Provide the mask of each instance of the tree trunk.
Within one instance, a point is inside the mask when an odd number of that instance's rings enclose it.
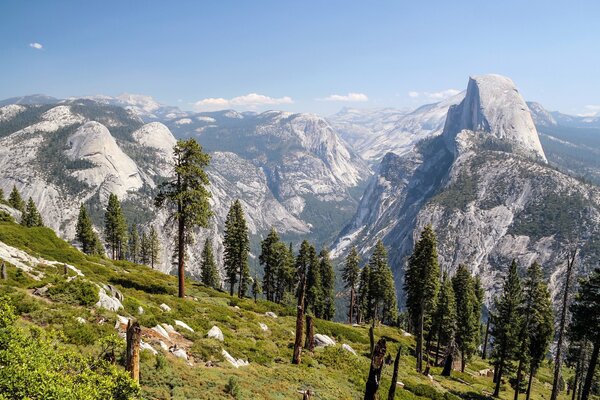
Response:
[[[135,382],[139,383],[139,356],[141,336],[141,329],[138,322],[136,321],[132,323],[130,319],[128,323],[126,335],[126,370],[130,373],[131,377]]]
[[[588,400],[590,394],[591,388],[596,366],[598,359],[600,347],[600,343],[596,342],[593,346],[592,354],[588,365],[588,369],[582,391],[581,400]]]
[[[380,383],[380,379],[384,363],[384,359],[387,351],[386,344],[386,340],[382,338],[376,344],[372,355],[370,369],[365,391],[364,400],[375,400]]]
[[[521,353],[520,358],[518,365],[516,376],[516,386],[514,396],[514,400],[518,400],[520,390],[521,378],[522,371],[523,367],[523,363],[522,360],[523,356]]]
[[[354,307],[355,297],[354,299],[355,295],[354,287],[352,287],[350,292],[350,296],[349,315],[349,324],[352,324]]]
[[[299,296],[298,298],[297,311],[296,328],[294,350],[292,362],[294,364],[300,364],[301,360],[302,344],[303,331],[304,313],[304,302],[306,286],[306,278],[304,273],[301,278],[301,282]]]
[[[374,333],[374,327],[372,324],[369,329],[370,348],[370,354],[372,357],[375,348]]]
[[[314,351],[314,327],[313,320],[312,316],[308,315],[306,315],[306,339],[305,343],[304,348],[312,352]]]
[[[489,315],[487,320],[486,327],[486,331],[485,331],[483,347],[482,354],[482,359],[485,360],[487,355],[487,350],[488,340],[490,321],[491,319]]]
[[[496,382],[495,389],[493,395],[495,397],[499,397],[500,388],[501,384],[503,371],[504,363],[504,356],[501,356],[496,377]]]
[[[446,356],[444,362],[444,366],[443,370],[441,374],[443,376],[450,377],[451,375],[452,367],[454,359],[454,355],[455,345],[454,341],[452,340],[448,347]]]
[[[180,201],[178,205],[179,218],[178,219],[178,274],[179,298],[185,298],[185,219],[182,213],[182,206]]]
[[[430,360],[431,342],[432,336],[431,332],[428,332],[428,333],[425,350],[426,362],[426,369],[429,370]]]
[[[532,367],[529,372],[529,376],[527,389],[526,394],[526,400],[528,400],[530,399],[530,395],[533,377],[535,373],[535,372]]]
[[[1,276],[2,280],[6,280],[8,279],[7,274],[7,270],[5,262],[2,262],[1,269]]]
[[[560,322],[557,339],[557,347],[555,359],[553,382],[552,390],[550,400],[557,400],[559,389],[558,385],[560,380],[562,356],[562,345],[566,321],[566,315],[568,308],[568,302],[571,276],[577,251],[577,249],[571,250],[567,260],[567,268],[565,285],[562,306]]]
[[[419,318],[417,327],[416,356],[416,368],[417,372],[422,372],[423,350],[423,339],[424,313],[422,307]]]
[[[395,392],[397,387],[398,372],[401,353],[402,350],[402,346],[400,345],[395,359],[391,385],[390,384],[390,389],[388,395],[388,400],[394,400],[395,396]]]

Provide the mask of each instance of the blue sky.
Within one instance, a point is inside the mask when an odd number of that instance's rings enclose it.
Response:
[[[177,105],[185,109],[231,107],[239,109],[281,109],[329,114],[343,107],[405,107],[428,103],[465,87],[469,74],[498,73],[511,77],[528,100],[539,101],[549,109],[572,113],[592,113],[600,108],[600,77],[600,1],[303,1],[35,1],[1,0],[0,5],[0,98],[35,93],[43,93],[59,97],[100,94],[117,95],[123,92],[148,94],[163,103]]]

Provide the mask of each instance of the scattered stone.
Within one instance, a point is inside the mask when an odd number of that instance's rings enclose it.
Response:
[[[140,341],[140,348],[142,349],[149,350],[153,355],[157,355],[158,353],[151,345],[143,341]]]
[[[488,375],[491,371],[492,370],[488,368],[488,369],[479,370],[478,373],[479,376],[484,376],[486,377],[490,375]]]
[[[157,325],[151,329],[154,330],[154,331],[165,338],[170,340],[170,338],[168,333],[161,325]]]
[[[138,306],[138,311],[137,309],[138,315],[142,315],[144,312],[144,310],[142,306]]]
[[[346,344],[342,344],[342,349],[343,349],[351,353],[356,356],[357,354],[356,352],[350,345]]]
[[[171,307],[165,304],[166,303],[161,303],[159,307],[165,312],[169,312],[171,311]]]
[[[316,347],[322,347],[333,346],[335,345],[335,341],[333,339],[326,335],[320,334],[315,334],[314,337],[314,343]]]
[[[402,332],[403,336],[408,337],[412,337],[412,334],[409,333],[405,331]]]
[[[405,384],[403,382],[399,381],[397,381],[397,387],[404,388]]]
[[[124,297],[120,291],[113,286],[109,284],[105,286],[105,290],[113,297],[117,298],[120,302],[124,301]]]
[[[268,329],[269,329],[267,325],[263,323],[259,323],[260,327],[263,331],[268,331]]]
[[[129,323],[129,318],[119,315],[117,315],[117,319],[118,323],[126,325]]]
[[[172,353],[174,356],[187,360],[188,360],[188,356],[184,349],[179,348],[173,350]]]
[[[33,292],[33,294],[37,296],[44,297],[46,294],[50,286],[49,284],[42,287],[38,288],[36,288]]]
[[[162,341],[159,341],[159,346],[165,351],[169,351],[169,348],[167,344]]]
[[[265,313],[265,316],[273,318],[278,318],[276,314],[272,312],[269,311]]]
[[[240,307],[236,305],[237,306],[232,307],[235,309],[239,310],[240,308]]]
[[[175,320],[175,325],[178,326],[182,327],[182,328],[186,329],[191,332],[194,332],[194,330],[189,326],[185,323],[181,321],[177,320]]]
[[[209,338],[213,338],[218,340],[220,341],[224,341],[224,337],[222,332],[221,329],[216,326],[214,326],[208,331],[207,335]]]
[[[433,376],[429,374],[427,374],[427,378],[432,382],[434,381]]]
[[[99,291],[99,301],[94,305],[99,308],[103,308],[112,311],[117,311],[124,308],[121,301],[115,297],[109,296],[102,287]]]
[[[352,324],[352,327],[360,327],[360,325],[356,323]]]
[[[172,325],[164,323],[161,323],[162,327],[170,334],[179,334],[174,328]]]
[[[87,322],[84,318],[80,317],[76,317],[76,321],[80,324],[86,324]]]
[[[205,367],[212,367],[214,366],[213,362],[209,360],[209,362],[208,360],[205,364]]]
[[[226,361],[227,361],[235,367],[237,368],[250,365],[249,364],[249,362],[241,359],[236,359],[232,356],[224,349],[222,349],[222,354],[224,357]]]

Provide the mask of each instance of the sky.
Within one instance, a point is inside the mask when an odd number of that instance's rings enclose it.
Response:
[[[115,96],[124,92],[151,95],[161,103],[198,111],[228,108],[251,110],[279,109],[328,115],[344,107],[411,107],[434,102],[465,89],[470,75],[497,73],[511,77],[527,100],[538,101],[548,109],[573,114],[600,113],[600,1],[484,1],[349,1],[241,1],[72,1],[0,0],[0,98],[42,93],[60,98],[101,94]]]

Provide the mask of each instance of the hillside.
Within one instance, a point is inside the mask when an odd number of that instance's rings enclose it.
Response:
[[[150,399],[211,399],[228,398],[251,399],[289,399],[300,398],[299,390],[311,389],[319,399],[361,399],[369,366],[368,355],[369,343],[367,326],[353,326],[320,320],[315,322],[315,333],[328,335],[336,341],[335,346],[315,349],[314,354],[305,353],[301,366],[294,366],[290,364],[295,320],[294,309],[259,300],[233,298],[222,292],[209,289],[193,281],[188,280],[189,296],[185,299],[175,298],[176,278],[133,264],[86,256],[60,239],[48,228],[25,228],[10,222],[0,222],[0,257],[7,262],[8,280],[0,282],[0,295],[9,297],[20,316],[18,326],[27,331],[39,326],[47,332],[57,332],[60,343],[85,355],[100,356],[108,338],[123,330],[127,318],[137,318],[143,328],[142,340],[145,344],[141,359],[141,381],[142,397]],[[492,378],[478,376],[477,371],[490,368],[489,364],[478,359],[469,365],[465,373],[454,372],[451,379],[440,377],[440,368],[432,368],[433,381],[414,372],[413,339],[398,328],[379,326],[375,329],[375,338],[386,337],[389,353],[393,356],[400,344],[405,348],[398,379],[406,385],[395,394],[397,399],[457,399],[485,399],[484,393],[492,391]],[[85,282],[101,285],[106,294],[99,294],[105,307],[123,307],[116,311],[89,305],[98,299],[92,295],[83,296],[76,288],[86,286]],[[534,398],[547,398],[550,373],[545,367],[534,382]],[[385,366],[380,393],[385,397],[389,388],[392,366]],[[214,326],[220,327],[224,337],[223,342],[207,337],[207,332]],[[244,365],[237,368],[225,359],[223,349]],[[234,397],[226,389],[232,378],[240,392]],[[124,343],[118,339],[116,356],[118,361]],[[512,398],[513,391],[503,391],[503,398]],[[356,355],[342,348],[343,343],[355,350]],[[175,343],[179,351],[167,350]],[[273,312],[278,317],[266,316],[266,312]]]

